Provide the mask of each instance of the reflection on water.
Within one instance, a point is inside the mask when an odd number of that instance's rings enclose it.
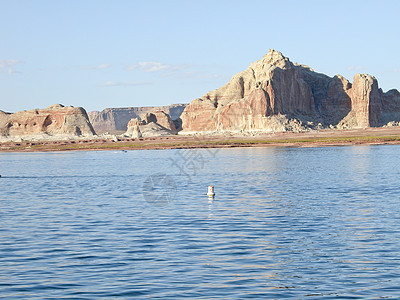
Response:
[[[105,298],[159,298],[168,299],[191,298],[207,299],[278,298],[396,298],[400,291],[400,245],[398,192],[399,180],[399,146],[360,146],[356,147],[301,148],[248,148],[220,149],[212,156],[205,150],[187,150],[206,158],[205,167],[194,170],[191,180],[171,166],[170,158],[178,159],[177,150],[157,151],[43,153],[22,154],[0,154],[0,220],[0,296],[8,299],[77,298],[82,299]],[[175,195],[162,206],[147,202],[142,192],[156,193],[152,186],[144,183],[155,174],[164,174],[169,183],[162,194]],[[208,185],[214,185],[216,195],[214,201],[206,196]]]

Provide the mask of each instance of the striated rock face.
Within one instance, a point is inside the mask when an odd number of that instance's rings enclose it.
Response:
[[[26,111],[21,111],[13,114],[5,113],[0,111],[0,133],[4,136],[18,136],[46,134],[53,135],[73,135],[77,136],[84,135],[94,135],[95,133],[89,121],[86,111],[82,108],[69,106],[67,107],[57,104],[44,109],[37,109]]]
[[[393,89],[383,94],[382,105],[381,119],[381,123],[380,125],[389,123],[390,122],[400,122],[400,114],[398,113],[400,110],[400,92],[397,90]]]
[[[163,111],[170,115],[171,119],[174,120],[179,119],[182,112],[186,106],[186,104],[174,104],[169,106],[155,107],[139,107],[117,108],[107,108],[100,112],[95,111],[93,112],[89,112],[89,118],[96,132],[100,132],[122,130],[126,130],[128,122],[133,118],[143,119],[147,113],[150,113],[158,111]]]
[[[337,124],[352,110],[351,91],[352,85],[347,79],[339,75],[336,75],[332,78],[328,78],[326,94],[323,92],[321,92],[321,98],[317,109],[325,121],[325,123],[332,124]]]
[[[217,106],[217,101],[208,99],[209,98],[201,99],[202,98],[194,100],[186,107],[181,116],[182,122],[182,126],[183,130],[188,131],[200,131],[217,130],[217,124],[215,119],[215,115]]]
[[[369,75],[361,74],[354,75],[351,101],[352,105],[352,111],[354,112],[357,123],[359,127],[378,126],[380,118],[382,111],[382,101],[383,95],[382,91],[378,87],[378,83],[375,77]]]
[[[292,63],[279,52],[271,49],[262,59],[251,64],[248,69],[235,75],[227,84],[216,90],[210,92],[200,98],[194,100],[186,107],[181,116],[183,131],[215,131],[228,130],[232,131],[275,130],[276,126],[271,126],[280,119],[281,125],[289,124],[293,118],[304,121],[308,124],[320,124],[317,126],[336,126],[340,128],[360,128],[372,126],[381,126],[395,115],[400,115],[400,100],[399,93],[395,90],[384,93],[379,88],[376,79],[369,75],[356,74],[353,84],[339,74],[332,78],[314,71],[309,67]],[[279,115],[284,115],[286,119],[282,119]]]

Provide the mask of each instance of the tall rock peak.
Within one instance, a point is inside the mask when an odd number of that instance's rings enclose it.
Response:
[[[321,126],[336,126],[340,128],[360,128],[383,125],[387,120],[400,121],[400,94],[392,91],[386,93],[382,92],[375,77],[365,74],[354,75],[353,84],[342,76],[338,75],[331,77],[314,71],[309,67],[298,64],[294,64],[280,52],[271,49],[262,59],[252,63],[249,68],[233,76],[227,84],[195,100],[186,107],[181,115],[183,131],[208,131],[223,130],[238,131],[271,130],[271,119],[276,118],[282,120],[281,115],[300,120],[307,120],[306,124],[321,124]]]
[[[273,50],[275,49],[270,49],[268,53],[261,59],[251,64],[249,68],[253,71],[256,78],[261,80],[268,79],[267,77],[270,77],[270,72],[277,68],[284,69],[288,69],[294,66],[287,57],[286,57],[280,52]]]
[[[288,58],[287,58],[280,52],[273,49],[270,49],[268,53],[265,55],[261,61],[264,65],[269,65],[278,67],[283,68],[288,67],[286,66],[291,65],[291,63]]]

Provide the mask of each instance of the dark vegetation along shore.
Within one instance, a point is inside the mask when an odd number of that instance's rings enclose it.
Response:
[[[33,142],[29,141],[19,142],[8,142],[0,144],[0,152],[25,152],[56,151],[91,150],[95,151],[106,150],[136,150],[159,149],[221,148],[240,147],[265,147],[269,146],[280,147],[312,147],[335,146],[357,145],[364,144],[370,145],[383,144],[400,144],[400,127],[394,127],[392,128],[371,128],[355,130],[323,130],[312,132],[307,132],[299,133],[289,132],[270,134],[262,134],[255,136],[178,136],[174,136],[132,139],[133,138],[123,138],[116,140],[101,139],[97,138],[84,140],[56,141],[47,141]]]

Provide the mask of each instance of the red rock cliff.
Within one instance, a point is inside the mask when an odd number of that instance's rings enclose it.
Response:
[[[181,116],[183,131],[249,130],[270,130],[271,117],[285,115],[289,117],[310,120],[309,124],[319,123],[341,127],[354,128],[374,126],[381,126],[387,121],[390,109],[393,118],[393,111],[389,107],[395,107],[394,117],[400,118],[400,97],[394,92],[385,95],[379,88],[376,79],[369,75],[356,74],[353,85],[343,77],[338,75],[331,77],[315,72],[309,67],[292,63],[279,52],[271,49],[262,59],[251,64],[248,69],[235,75],[227,84],[216,90],[209,92],[202,97],[194,100],[186,107]],[[396,105],[388,105],[393,101]]]
[[[11,114],[0,112],[0,126],[1,134],[7,136],[17,136],[41,134],[45,133],[51,135],[91,135],[95,134],[94,130],[89,121],[86,111],[80,107],[66,107],[59,105],[53,105],[45,109],[37,109],[19,112]]]

